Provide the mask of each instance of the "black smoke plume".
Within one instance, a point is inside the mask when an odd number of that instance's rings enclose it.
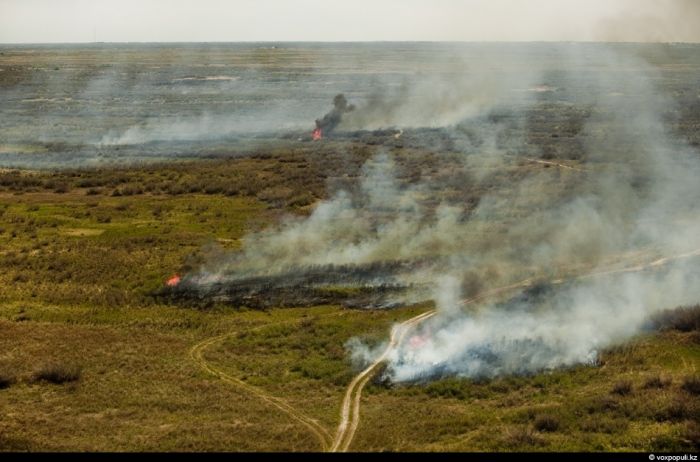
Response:
[[[334,105],[333,109],[321,118],[315,121],[317,130],[319,128],[324,135],[328,135],[334,130],[341,121],[344,114],[353,111],[356,106],[349,104],[343,94],[339,94],[334,97],[333,103]]]

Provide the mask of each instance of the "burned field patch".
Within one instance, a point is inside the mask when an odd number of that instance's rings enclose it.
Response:
[[[398,278],[401,274],[416,268],[417,263],[399,262],[381,262],[362,266],[352,265],[333,265],[310,267],[291,268],[286,271],[267,276],[238,277],[225,275],[210,283],[203,283],[186,276],[176,284],[163,288],[155,294],[156,298],[184,305],[205,305],[217,302],[239,307],[243,306],[258,309],[264,309],[274,307],[291,307],[339,304],[347,307],[375,309],[399,306],[397,301],[409,287]]]

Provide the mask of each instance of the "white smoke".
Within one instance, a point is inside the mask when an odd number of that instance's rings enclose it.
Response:
[[[638,97],[623,104],[602,98],[597,102],[607,120],[589,122],[589,158],[596,170],[594,175],[588,175],[582,193],[561,205],[522,221],[509,230],[511,237],[526,238],[533,244],[531,248],[518,247],[518,259],[546,266],[563,259],[576,261],[576,256],[587,252],[595,266],[587,271],[601,272],[606,257],[620,252],[646,248],[668,257],[664,265],[637,265],[634,271],[600,275],[552,286],[544,297],[516,298],[500,304],[488,303],[476,312],[467,312],[456,318],[459,290],[440,285],[435,296],[438,312],[423,328],[430,341],[418,349],[404,343],[391,357],[388,374],[395,381],[413,380],[446,374],[471,377],[530,372],[577,364],[595,363],[599,350],[637,334],[652,314],[664,309],[696,303],[700,300],[700,218],[698,211],[700,160],[698,154],[670,135],[660,117],[672,104],[652,85],[653,71],[641,62],[628,63],[640,70],[633,81],[626,84]],[[602,54],[601,64],[619,63],[629,58]],[[593,132],[610,119],[614,121],[615,132],[605,133]],[[598,74],[596,88],[607,88],[611,83],[604,71]],[[647,183],[645,188],[636,188],[629,169],[642,176]],[[504,246],[513,247],[513,242],[503,241]]]
[[[405,344],[391,356],[389,373],[393,381],[417,380],[443,375],[454,375],[466,377],[491,377],[504,374],[520,374],[578,364],[595,364],[600,350],[616,343],[622,342],[639,332],[651,315],[666,308],[695,303],[700,299],[700,273],[696,265],[684,263],[662,273],[625,274],[615,277],[603,276],[556,291],[545,301],[533,302],[515,302],[505,306],[486,305],[477,313],[457,317],[444,315],[454,310],[458,303],[438,304],[439,316],[428,321],[422,328],[431,339],[418,349]],[[441,300],[447,297],[443,290],[436,299]]]
[[[668,130],[663,116],[674,103],[656,87],[657,71],[641,59],[597,47],[577,51],[575,46],[565,68],[586,70],[585,74],[571,74],[561,81],[572,87],[576,105],[591,110],[580,133],[584,149],[583,164],[575,168],[524,168],[531,149],[523,139],[507,138],[512,127],[488,119],[489,110],[505,111],[503,97],[471,111],[469,91],[478,99],[481,88],[456,87],[454,103],[461,122],[454,128],[476,134],[477,142],[463,142],[461,155],[434,155],[418,182],[404,182],[400,164],[385,150],[366,163],[357,191],[342,191],[318,205],[309,218],[288,220],[279,227],[247,237],[241,253],[209,262],[194,279],[204,284],[244,275],[272,275],[294,268],[326,264],[351,265],[390,261],[420,262],[397,276],[410,290],[402,301],[434,300],[438,313],[418,329],[423,342],[405,342],[390,355],[387,373],[395,382],[442,375],[479,376],[530,372],[569,365],[595,363],[599,350],[636,334],[655,311],[700,301],[700,269],[695,251],[700,249],[700,183],[700,156]],[[465,305],[461,300],[505,286],[512,286],[525,279],[542,283],[540,294],[536,284],[519,294],[515,289],[502,293],[502,300],[483,300],[480,305]],[[399,103],[402,118],[420,120],[423,106]],[[356,340],[348,344],[355,360],[371,358],[373,352]],[[645,268],[643,262],[682,254],[687,256]],[[460,202],[472,190],[479,195],[478,205]],[[520,99],[509,113],[525,117]],[[622,88],[630,96],[615,100],[609,94]],[[443,113],[443,98],[437,98],[434,113]],[[618,271],[633,263],[638,271]],[[367,118],[370,127],[382,118]]]

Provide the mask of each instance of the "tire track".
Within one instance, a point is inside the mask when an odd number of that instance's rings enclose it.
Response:
[[[411,318],[393,327],[391,331],[389,344],[379,357],[355,377],[348,387],[344,397],[341,409],[340,422],[330,448],[330,452],[347,451],[353,440],[360,421],[360,403],[362,390],[366,384],[373,376],[380,364],[385,361],[391,352],[400,345],[408,332],[419,324],[435,315],[437,311],[433,309]],[[571,277],[567,280],[573,280],[619,273],[637,272],[653,268],[659,268],[675,260],[700,256],[700,248],[686,253],[670,257],[662,257],[648,263],[615,270],[604,270]],[[500,294],[511,290],[523,288],[532,285],[532,279],[526,279],[517,283],[490,290],[469,299],[461,300],[462,304],[467,305],[491,296]],[[556,284],[564,283],[563,279],[549,281]]]
[[[583,172],[587,172],[588,170],[582,167],[576,167],[557,162],[550,161],[525,157],[524,159],[531,162],[536,163],[547,165],[555,166],[566,169]]]
[[[230,384],[240,388],[252,395],[275,407],[308,429],[315,436],[319,443],[322,451],[326,451],[330,444],[331,436],[329,432],[314,419],[300,412],[283,400],[270,394],[259,388],[249,384],[240,379],[230,375],[208,363],[204,357],[204,353],[206,349],[236,334],[238,332],[232,332],[225,334],[207,339],[193,346],[189,351],[189,357],[201,368],[207,372]],[[298,320],[293,320],[264,325],[257,328],[251,329],[251,331],[259,330],[270,327],[294,322]]]
[[[378,358],[355,377],[348,387],[342,403],[340,421],[334,440],[330,448],[330,452],[347,451],[353,439],[359,423],[361,392],[365,385],[373,376],[375,370],[402,341],[405,336],[414,326],[436,314],[436,310],[430,310],[409,319],[393,327],[391,332],[389,344]]]
[[[236,386],[280,410],[305,427],[316,437],[323,451],[344,452],[348,450],[353,440],[360,422],[360,412],[362,391],[379,367],[395,349],[401,345],[409,332],[421,323],[434,316],[438,312],[434,309],[415,316],[392,327],[389,342],[381,355],[355,377],[348,386],[341,405],[340,420],[335,435],[331,437],[330,432],[314,419],[297,410],[285,401],[239,379],[230,375],[208,363],[204,357],[204,350],[238,333],[232,332],[207,339],[193,346],[189,351],[189,355],[193,362],[205,371],[229,384]],[[568,280],[574,280],[619,273],[637,272],[653,268],[660,268],[675,260],[700,256],[700,249],[675,256],[659,258],[651,262],[619,269],[598,271],[568,278]],[[490,290],[469,299],[465,299],[460,302],[465,305],[496,295],[530,286],[533,282],[530,278],[519,282]],[[264,325],[251,329],[251,332],[274,326],[297,322],[297,319]],[[556,284],[564,283],[561,278],[549,282]]]

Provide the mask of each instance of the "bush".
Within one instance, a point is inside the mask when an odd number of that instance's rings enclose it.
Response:
[[[665,388],[672,383],[670,378],[663,377],[660,375],[656,375],[647,379],[643,387],[646,389],[658,388],[656,389]]]
[[[696,331],[700,330],[700,305],[696,305],[691,307],[682,307],[670,310],[663,311],[654,316],[651,320],[652,327],[659,330],[666,330],[671,329],[686,332]]]
[[[629,395],[632,391],[632,382],[628,380],[623,380],[616,383],[613,387],[611,391],[613,393],[622,396]]]
[[[508,446],[514,448],[520,448],[526,446],[542,446],[546,442],[534,431],[528,427],[520,427],[514,430],[507,431],[503,441]]]
[[[694,413],[690,404],[685,400],[678,398],[676,398],[657,415],[657,420],[678,421],[686,420],[693,417]]]
[[[607,416],[603,416],[595,415],[583,420],[580,424],[581,431],[610,434],[618,434],[626,430],[629,425],[629,421],[623,418],[615,418]]]
[[[560,421],[556,416],[550,415],[541,415],[536,417],[533,424],[535,429],[539,431],[546,432],[554,432],[558,430],[560,426]]]
[[[691,394],[696,395],[700,395],[700,376],[690,376],[685,378],[682,384],[681,388],[685,391]]]
[[[6,373],[0,373],[0,390],[5,389],[12,385],[16,381],[14,376],[10,375]]]
[[[696,422],[690,422],[684,433],[684,439],[690,443],[692,448],[697,449],[700,445],[700,425]]]
[[[47,363],[38,368],[34,373],[32,377],[32,382],[44,381],[56,384],[59,384],[78,381],[81,377],[81,368],[77,366],[57,363]]]

